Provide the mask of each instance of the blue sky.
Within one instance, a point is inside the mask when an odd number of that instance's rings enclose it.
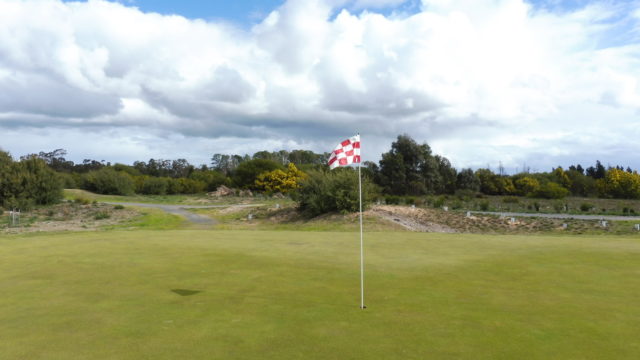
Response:
[[[194,0],[122,0],[118,1],[110,0],[130,6],[134,6],[145,12],[156,12],[165,15],[177,14],[192,19],[200,18],[210,21],[219,21],[230,22],[245,27],[250,26],[261,21],[264,17],[284,3],[284,0],[242,0],[226,1],[214,0],[210,1]],[[387,15],[393,12],[416,13],[419,9],[419,0],[407,0],[398,6],[382,6],[367,9]],[[353,7],[353,3],[347,3],[346,7],[359,12],[364,9]],[[64,0],[67,2],[76,0]]]
[[[210,21],[226,21],[241,25],[248,25],[260,20],[271,11],[282,4],[284,0],[247,0],[225,1],[215,0],[209,1],[187,0],[176,1],[174,0],[122,0],[120,1],[113,1],[129,6],[134,6],[145,12],[156,12],[165,15],[180,15],[192,19],[200,18]],[[76,2],[77,0],[64,0],[64,2]],[[86,2],[86,0],[79,0],[81,2]]]
[[[253,24],[284,3],[284,0],[241,0],[227,1],[213,0],[209,1],[197,0],[122,0],[116,1],[129,6],[135,6],[145,12],[155,12],[167,15],[176,14],[192,19],[199,18],[209,20],[224,20],[244,25]],[[552,11],[566,11],[585,6],[590,1],[582,0],[528,0],[536,8],[542,8]],[[413,13],[419,11],[420,5],[419,0],[407,0],[396,6],[381,6],[377,8],[371,8],[367,9],[387,15],[394,11],[398,12]],[[353,2],[345,4],[347,8],[353,9]],[[354,9],[358,12],[363,9]]]
[[[137,0],[125,2],[137,7],[146,12],[150,11],[165,14],[178,14],[190,18],[202,18],[208,20],[217,20],[222,19],[240,24],[252,23],[263,18],[271,11],[282,4],[283,0],[242,0],[226,1],[214,0],[208,1],[186,0],[174,1],[176,0]]]

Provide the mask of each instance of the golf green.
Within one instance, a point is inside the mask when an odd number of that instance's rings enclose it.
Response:
[[[359,237],[357,233],[175,230],[167,231],[117,231],[9,236],[0,239],[0,359],[471,359],[640,359],[640,238],[600,237],[503,236],[407,233],[365,233],[366,310],[359,309]]]

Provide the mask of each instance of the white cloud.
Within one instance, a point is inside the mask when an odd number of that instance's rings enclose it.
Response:
[[[607,149],[607,155],[620,158],[619,162],[640,167],[640,162],[629,154],[640,150],[636,142],[640,129],[635,125],[640,111],[640,43],[607,44],[608,35],[616,31],[619,22],[640,24],[637,9],[597,2],[580,9],[559,13],[534,9],[522,0],[423,0],[421,13],[387,17],[372,12],[350,13],[339,6],[355,9],[393,6],[405,2],[400,0],[289,0],[248,32],[222,24],[142,12],[121,4],[97,0],[81,3],[65,3],[55,0],[0,0],[0,146],[11,149],[9,136],[20,134],[32,152],[61,147],[94,153],[88,142],[106,135],[119,137],[128,156],[110,146],[97,147],[106,153],[95,158],[134,159],[172,153],[154,149],[164,140],[168,150],[183,147],[184,158],[202,159],[217,151],[243,152],[311,145],[315,151],[326,151],[338,139],[359,130],[365,139],[373,138],[367,158],[375,160],[397,134],[408,133],[419,141],[426,141],[458,166],[479,166],[500,161],[511,166],[544,158],[539,167],[555,165],[558,160],[598,155],[597,149]],[[78,137],[60,137],[58,146],[43,140],[43,131],[58,134],[63,130]]]

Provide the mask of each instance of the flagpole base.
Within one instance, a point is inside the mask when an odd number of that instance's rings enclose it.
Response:
[[[360,308],[363,310],[367,308],[366,306],[361,306]]]

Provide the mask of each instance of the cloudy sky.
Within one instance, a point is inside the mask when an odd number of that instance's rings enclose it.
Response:
[[[340,140],[361,132],[365,160],[378,160],[398,134],[406,133],[450,159],[455,167],[497,167],[499,161],[511,172],[525,164],[533,169],[546,170],[558,165],[604,163],[640,166],[640,1],[530,0],[375,0],[118,1],[0,0],[0,147],[16,156],[64,147],[70,160],[94,159],[128,163],[153,158],[185,158],[194,164],[207,163],[213,153],[252,153],[260,150],[309,149],[319,152],[330,151]]]

